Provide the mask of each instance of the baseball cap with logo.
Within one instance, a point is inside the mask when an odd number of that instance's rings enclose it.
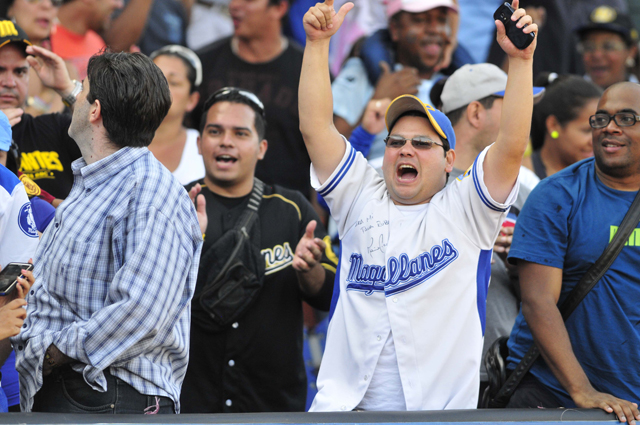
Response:
[[[442,112],[447,113],[484,98],[488,96],[494,96],[503,97],[504,95],[507,83],[507,74],[495,65],[486,63],[479,64],[464,65],[453,73],[447,80],[445,84],[441,95],[442,107]],[[534,97],[538,97],[544,91],[544,87],[534,87],[533,90]]]
[[[393,100],[387,109],[385,116],[385,122],[388,131],[392,128],[400,116],[406,112],[411,111],[417,111],[423,113],[428,117],[429,121],[436,132],[442,137],[447,140],[451,149],[455,149],[455,135],[449,119],[441,112],[430,105],[423,103],[420,99],[415,96],[406,94],[408,95],[402,95]]]
[[[412,13],[419,13],[440,7],[446,7],[456,12],[459,10],[456,4],[453,0],[386,0],[386,8],[387,18],[390,18],[397,13],[401,11],[404,11]]]
[[[591,12],[588,23],[580,27],[576,31],[581,39],[586,33],[593,30],[602,30],[616,33],[623,37],[623,38],[628,45],[635,44],[638,40],[638,33],[630,16],[619,12],[615,9],[609,6],[599,6]]]
[[[32,45],[28,38],[26,34],[20,27],[10,20],[0,20],[0,48],[10,43],[16,43],[22,45],[26,50],[26,47]]]

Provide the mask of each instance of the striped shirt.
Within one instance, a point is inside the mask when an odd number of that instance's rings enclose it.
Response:
[[[195,286],[202,240],[194,208],[182,186],[153,156],[147,149],[126,147],[90,166],[81,158],[73,162],[74,184],[70,194],[57,210],[54,219],[45,232],[34,259],[36,281],[28,297],[27,319],[20,335],[12,339],[16,352],[16,367],[20,375],[21,410],[31,411],[34,396],[43,384],[42,365],[46,348],[54,343],[64,354],[78,361],[71,366],[97,391],[106,392],[105,368],[143,394],[171,397],[179,413],[179,396],[188,361],[190,316],[190,302]]]

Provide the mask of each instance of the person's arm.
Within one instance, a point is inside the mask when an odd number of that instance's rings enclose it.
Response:
[[[72,93],[76,85],[71,79],[66,65],[63,59],[51,51],[38,46],[28,46],[26,50],[29,55],[27,59],[31,67],[35,70],[43,85],[56,91],[63,99],[67,96]],[[73,109],[73,103],[70,108]]]
[[[556,268],[522,260],[518,260],[518,267],[522,300],[522,312],[544,360],[563,387],[567,390],[577,407],[586,408],[600,408],[610,413],[614,412],[622,423],[627,419],[634,424],[634,418],[640,420],[640,415],[637,404],[617,398],[609,394],[599,392],[594,389],[573,351],[567,330],[557,305],[560,295],[562,284],[562,269]]]
[[[333,122],[333,105],[329,67],[329,50],[330,38],[339,28],[348,12],[354,5],[350,2],[343,5],[337,14],[333,9],[333,0],[327,0],[323,3],[313,7],[304,15],[303,23],[307,37],[300,78],[298,103],[299,107],[300,129],[306,146],[320,183],[324,183],[331,175],[340,162],[345,152],[346,147]]]
[[[533,56],[537,41],[537,36],[529,46],[524,50],[517,49],[507,37],[502,22],[496,21],[498,42],[509,57],[509,68],[508,79],[503,102],[499,133],[496,141],[487,153],[483,166],[485,184],[492,198],[496,201],[502,203],[506,201],[517,179],[523,156],[528,144],[533,106]],[[512,5],[516,10],[512,16],[512,21],[518,21],[517,26],[520,28],[527,24],[524,33],[537,33],[537,27],[523,9],[518,9],[519,0],[514,0]]]
[[[121,14],[114,19],[108,29],[101,35],[111,50],[116,52],[129,51],[132,45],[136,44],[140,38],[146,25],[148,16],[154,0],[131,0],[122,11]]]

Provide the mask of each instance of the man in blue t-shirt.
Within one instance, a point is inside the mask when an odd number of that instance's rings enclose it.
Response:
[[[637,305],[640,300],[640,228],[635,229],[627,244],[603,277],[584,299],[565,323],[557,307],[608,245],[640,188],[640,124],[640,85],[626,82],[609,87],[601,98],[595,115],[590,118],[595,158],[584,160],[542,181],[531,193],[518,219],[509,258],[518,264],[522,297],[522,307],[509,340],[509,368],[514,368],[534,341],[540,349],[542,356],[533,366],[506,407],[567,407],[600,408],[608,412],[615,412],[621,422],[640,420],[637,403],[640,393],[640,310]]]

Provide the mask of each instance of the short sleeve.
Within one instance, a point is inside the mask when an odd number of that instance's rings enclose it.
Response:
[[[481,249],[485,250],[492,249],[502,223],[506,217],[510,207],[517,199],[519,186],[519,180],[516,181],[506,201],[502,203],[495,201],[491,196],[485,184],[483,162],[490,147],[486,147],[478,156],[471,167],[457,178],[442,191],[437,203],[444,213],[448,215],[452,222],[456,225]]]
[[[368,203],[380,200],[387,195],[386,187],[382,178],[361,154],[354,149],[343,136],[343,140],[346,145],[345,153],[340,163],[324,183],[320,183],[312,163],[311,168],[311,185],[324,199],[329,207],[332,216],[338,225],[339,237],[343,237],[346,230],[352,227],[352,223],[365,208],[369,208]]]
[[[513,240],[508,259],[513,264],[518,259],[562,269],[568,244],[568,223],[573,204],[573,200],[567,193],[558,180],[544,179],[533,190],[529,196],[517,220]]]

